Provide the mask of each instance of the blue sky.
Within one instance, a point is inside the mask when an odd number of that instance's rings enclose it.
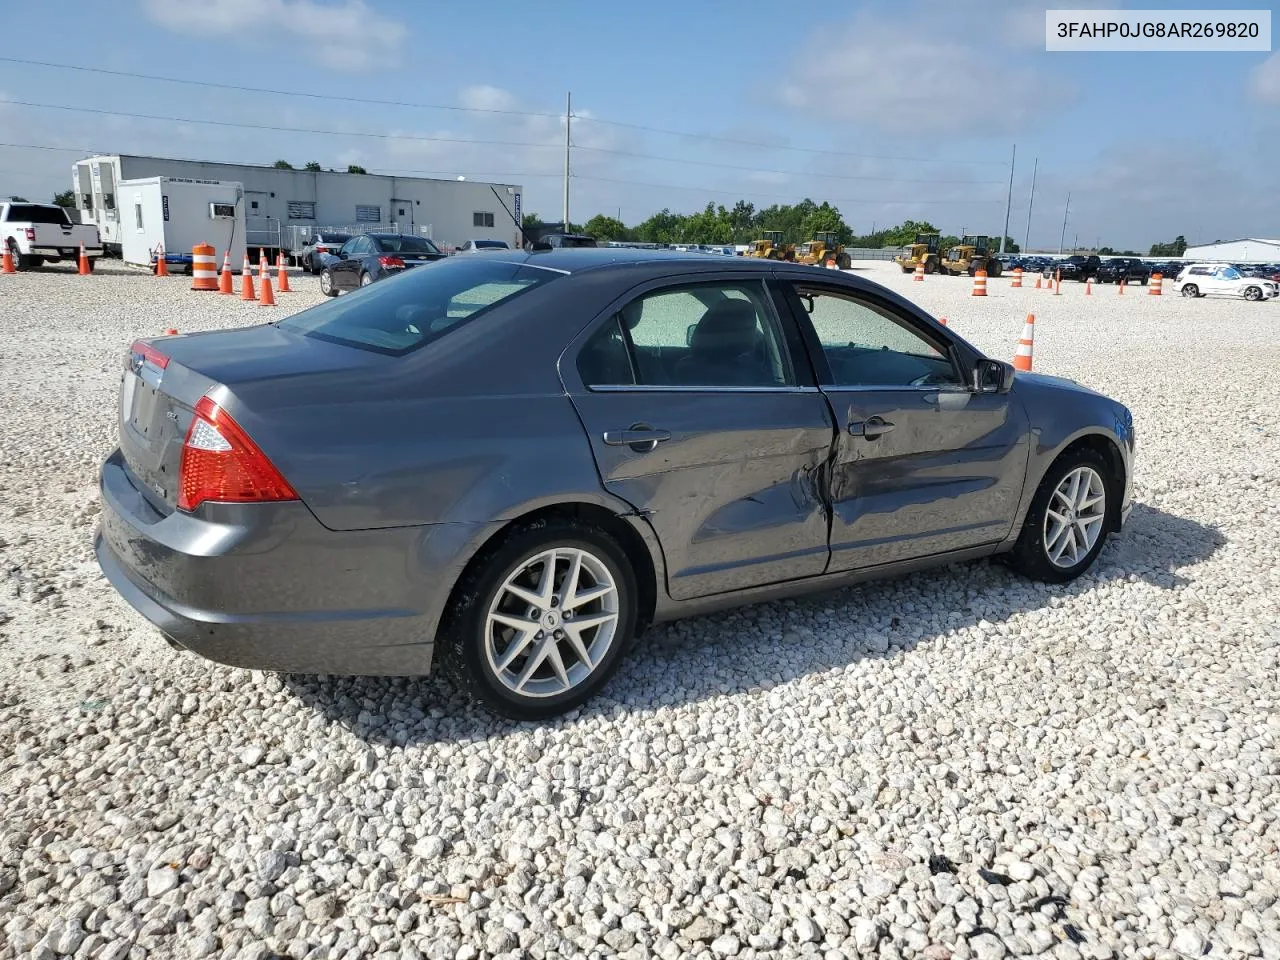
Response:
[[[1066,241],[1140,247],[1182,233],[1192,240],[1280,234],[1280,54],[1046,53],[1043,5],[992,0],[976,8],[911,2],[811,5],[739,0],[629,4],[581,0],[385,3],[380,0],[118,0],[74,5],[75,31],[58,26],[73,8],[13,3],[5,11],[6,35],[24,40],[1,51],[32,60],[246,86],[470,109],[356,104],[285,95],[250,93],[0,61],[0,143],[30,146],[0,146],[0,193],[43,199],[70,185],[70,166],[82,149],[249,162],[317,160],[327,167],[358,163],[373,171],[497,179],[524,184],[524,209],[551,217],[560,213],[564,92],[574,95],[572,217],[579,222],[600,211],[634,223],[663,207],[683,211],[742,198],[761,206],[808,197],[832,200],[857,232],[910,218],[930,220],[946,232],[998,232],[1002,226],[1011,147],[1018,144],[1010,234],[1023,241],[1033,158],[1040,161],[1030,242],[1056,248],[1068,190],[1072,195]],[[52,105],[341,132],[336,135],[249,129],[55,109]]]

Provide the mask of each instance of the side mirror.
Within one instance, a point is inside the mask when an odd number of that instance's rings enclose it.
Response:
[[[1004,394],[1009,392],[1013,386],[1015,370],[1011,364],[1001,361],[982,357],[976,364],[973,371],[973,389],[975,393],[993,393]]]

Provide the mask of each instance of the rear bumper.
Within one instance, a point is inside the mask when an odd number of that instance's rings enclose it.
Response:
[[[286,672],[367,675],[423,675],[430,671],[436,625],[455,577],[451,561],[463,543],[478,532],[470,524],[454,524],[361,531],[333,531],[323,527],[303,504],[205,504],[197,516],[181,513],[159,514],[136,488],[118,450],[104,463],[101,478],[102,519],[94,544],[97,560],[108,581],[132,606],[178,646],[230,666]]]
[[[30,255],[43,257],[49,259],[73,258],[79,256],[79,246],[75,245],[66,247],[44,246],[31,246]],[[103,255],[103,250],[102,246],[90,247],[86,246],[85,252],[88,257],[99,257]]]

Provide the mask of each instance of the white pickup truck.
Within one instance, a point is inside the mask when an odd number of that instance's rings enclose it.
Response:
[[[58,205],[23,202],[2,202],[0,206],[0,243],[4,244],[12,255],[17,269],[22,270],[40,266],[46,261],[77,260],[82,242],[91,268],[103,251],[97,226],[73,224],[64,209]]]

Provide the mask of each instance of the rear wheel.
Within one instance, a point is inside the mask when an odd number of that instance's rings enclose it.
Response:
[[[1182,297],[1193,298],[1200,296],[1198,288],[1195,284],[1186,284],[1182,288],[1181,293]]]
[[[544,719],[574,709],[599,691],[615,670],[634,633],[637,591],[634,574],[622,548],[603,531],[568,520],[553,520],[541,525],[515,529],[471,564],[458,585],[440,632],[441,664],[461,690],[495,712],[518,720]]]
[[[337,296],[338,291],[333,282],[332,273],[327,269],[323,269],[320,275],[320,288],[323,295],[330,297]]]
[[[839,269],[844,270],[850,269],[851,265],[851,259],[848,253],[842,253],[837,256],[836,262]]]
[[[1249,301],[1258,301],[1262,299],[1262,289],[1256,286],[1248,286],[1244,292],[1244,298]]]
[[[924,265],[924,272],[927,274],[932,274],[936,273],[938,269],[938,265],[937,261],[930,259],[926,259]]]
[[[1009,560],[1012,568],[1030,578],[1051,582],[1067,582],[1081,575],[1094,563],[1106,540],[1108,531],[1108,511],[1112,498],[1119,495],[1107,464],[1098,452],[1089,448],[1078,448],[1062,455],[1050,468],[1041,482]]]
[[[992,259],[988,261],[986,269],[991,278],[997,278],[1001,276],[1002,269],[1002,265],[1000,261]]]
[[[361,272],[359,280],[359,286],[364,287],[370,285],[374,280],[368,272]]]

